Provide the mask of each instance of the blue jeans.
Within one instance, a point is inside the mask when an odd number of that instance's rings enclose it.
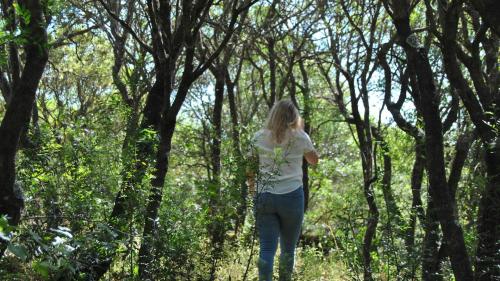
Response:
[[[281,252],[279,262],[279,280],[287,281],[291,280],[293,271],[295,248],[299,237],[304,215],[304,196],[303,187],[299,188],[289,193],[283,194],[274,194],[266,192],[258,194],[255,201],[255,212],[256,222],[260,243],[260,249],[258,267],[260,281],[272,281],[273,265],[274,258],[279,240]]]

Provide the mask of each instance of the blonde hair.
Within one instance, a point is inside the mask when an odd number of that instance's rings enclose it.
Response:
[[[283,142],[286,139],[287,135],[290,131],[299,129],[301,125],[302,120],[297,109],[291,100],[280,100],[273,106],[268,116],[266,123],[266,128],[271,131],[271,140],[279,144]]]

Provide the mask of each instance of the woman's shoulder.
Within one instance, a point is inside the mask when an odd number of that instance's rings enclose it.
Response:
[[[294,134],[295,137],[303,139],[309,139],[309,135],[303,130],[301,129],[297,129],[299,130],[294,130],[293,134]]]
[[[300,129],[301,130],[296,130],[294,138],[301,144],[306,146],[310,146],[312,142],[308,134],[304,130]]]
[[[263,128],[259,130],[254,133],[254,137],[268,135],[270,134],[270,130],[266,129],[267,128]]]
[[[263,129],[265,128],[261,129],[255,132],[253,136],[253,140],[258,140],[262,138],[263,137],[268,136],[270,132],[269,131],[268,129]]]

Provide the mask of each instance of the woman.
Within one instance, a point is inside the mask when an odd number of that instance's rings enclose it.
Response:
[[[251,192],[255,192],[255,183],[257,187],[254,208],[260,243],[260,250],[258,266],[259,274],[259,280],[271,281],[272,277],[274,257],[277,249],[278,241],[280,241],[279,280],[291,280],[293,270],[295,249],[299,236],[304,214],[304,195],[302,185],[302,167],[303,157],[310,164],[314,165],[318,164],[318,156],[308,135],[303,131],[303,123],[297,109],[291,101],[283,100],[276,103],[270,111],[265,127],[254,134],[252,155],[258,158],[258,173],[249,173],[249,183]]]

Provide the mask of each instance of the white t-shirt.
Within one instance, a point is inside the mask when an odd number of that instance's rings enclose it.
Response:
[[[257,187],[258,192],[269,192],[275,194],[283,194],[291,192],[302,186],[302,179],[303,175],[302,171],[303,155],[308,152],[313,151],[314,147],[308,135],[302,130],[297,130],[289,131],[283,143],[277,144],[271,140],[271,131],[267,129],[262,129],[254,134],[252,141],[253,147],[253,152],[259,156],[259,172],[256,179]]]

